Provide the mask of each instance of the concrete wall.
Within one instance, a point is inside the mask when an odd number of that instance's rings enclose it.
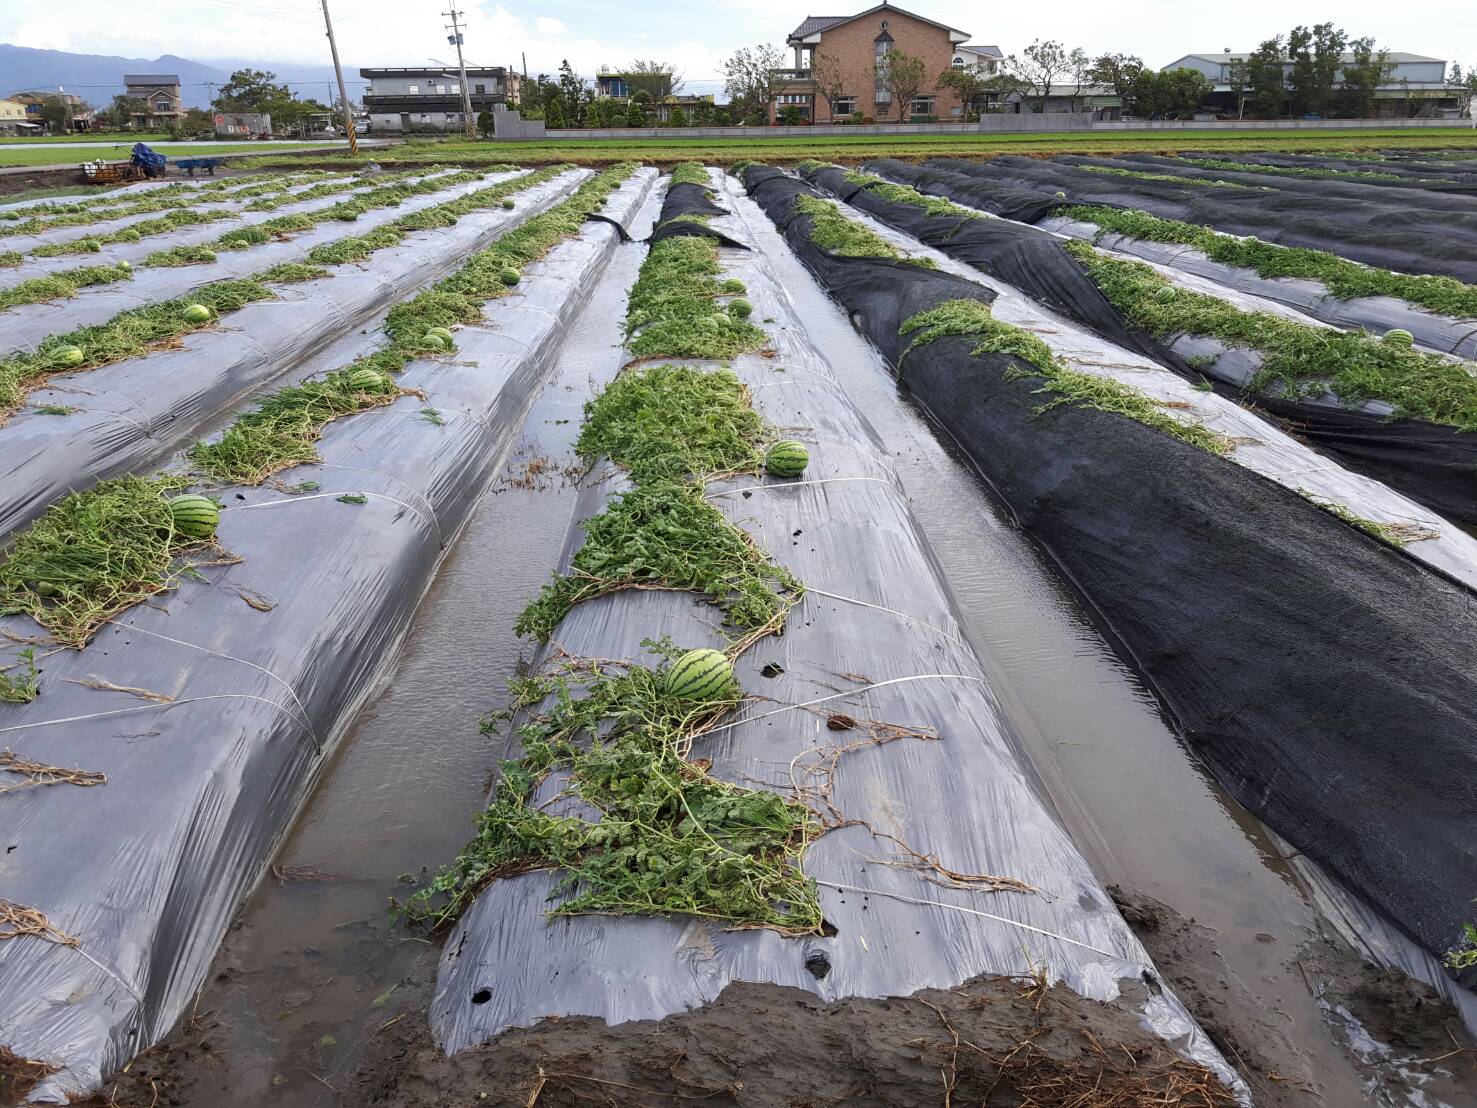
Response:
[[[508,141],[542,139],[547,137],[544,120],[523,120],[519,112],[512,110],[493,112],[494,132],[494,139]]]

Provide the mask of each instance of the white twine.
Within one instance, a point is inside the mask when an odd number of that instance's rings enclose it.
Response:
[[[941,901],[910,897],[897,893],[824,881],[816,879],[817,885],[838,890],[885,897],[917,905],[936,907],[981,917],[1019,928],[1075,946],[1114,960],[1128,960],[1119,955],[1035,926],[979,910]]]
[[[424,520],[439,536],[440,532],[439,527],[434,519],[428,519],[422,511],[414,505],[383,493],[360,491],[303,495],[293,494],[283,499],[252,504],[229,506],[222,509],[222,513],[236,511],[274,508],[297,503],[326,498],[338,499],[347,495],[356,495],[386,500],[402,507]]]
[[[941,679],[957,679],[985,684],[983,678],[969,675],[951,674],[923,674],[902,677],[859,686],[854,689],[798,704],[791,705],[697,732],[693,739],[757,721],[786,712],[810,707],[836,700],[850,697],[879,688],[922,680]]]
[[[891,486],[892,482],[882,478],[861,476],[853,476],[799,481],[787,480],[781,483],[751,485],[704,494],[705,498],[729,496],[747,491],[784,489],[802,486],[859,481],[880,483]]]
[[[855,598],[829,592],[807,584],[805,588],[806,595],[817,595],[885,612],[916,623],[923,627],[940,635],[964,649],[969,649],[964,642],[949,632],[930,623],[923,619],[901,611]]]
[[[241,664],[257,670],[282,685],[295,702],[301,715],[299,720],[312,736],[316,747],[321,750],[322,746],[310,721],[305,706],[291,684],[267,668],[245,659],[194,643],[182,640],[134,625],[128,625],[128,631],[146,634],[169,642]]]
[[[242,699],[258,701],[283,712],[296,722],[300,722],[287,706],[253,694],[235,693],[226,693],[162,702],[56,719],[29,722],[0,728],[0,734],[58,724],[66,724],[146,711],[163,710],[176,706],[219,699]]]

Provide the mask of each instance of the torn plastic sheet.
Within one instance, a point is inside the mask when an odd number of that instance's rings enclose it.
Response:
[[[936,215],[847,184],[841,171],[832,167],[806,175],[854,205],[979,271],[1011,284],[1047,306],[1122,347],[1142,353],[1193,381],[1208,379],[1261,407],[1301,436],[1358,471],[1390,485],[1446,517],[1463,522],[1477,522],[1477,437],[1448,426],[1416,418],[1392,419],[1394,408],[1384,400],[1347,405],[1330,391],[1304,398],[1282,397],[1251,388],[1262,365],[1261,353],[1204,336],[1182,335],[1166,341],[1133,328],[1063,248],[1059,230],[1092,242],[1096,227],[1051,216],[1037,228],[999,218],[966,220]],[[1217,272],[1251,277],[1246,284],[1311,286],[1336,303],[1323,286],[1310,281],[1268,281],[1206,259],[1210,273],[1194,272],[1194,280],[1181,279],[1177,270],[1168,269],[1169,280],[1223,300],[1244,311],[1271,311],[1306,326],[1325,326],[1295,311],[1277,308],[1249,292],[1220,285]],[[1410,305],[1387,298],[1365,298],[1349,304],[1401,306],[1400,323],[1415,315],[1445,323],[1449,333],[1461,325],[1457,321],[1415,312]],[[887,161],[874,166],[891,179],[908,184],[908,167]],[[1176,256],[1175,246],[1143,252],[1162,272],[1166,268],[1156,255]],[[1104,240],[1099,247],[1111,251],[1116,243]],[[1477,332],[1477,320],[1465,325]]]
[[[144,237],[136,242],[103,243],[100,252],[46,257],[27,257],[20,265],[0,271],[0,288],[13,286],[27,280],[57,274],[87,265],[114,264],[122,260],[137,264],[155,252],[181,246],[209,245],[228,231],[261,224],[283,215],[320,212],[380,187],[380,183],[370,180],[350,191],[287,204],[275,209],[254,211],[243,209],[239,219],[229,222],[183,225],[171,231]],[[332,221],[348,227],[372,226],[385,222],[386,218],[378,218],[373,225],[367,222],[371,216],[379,216],[385,211],[404,215],[406,210],[416,210],[403,201],[401,208],[371,209],[352,222]],[[451,171],[437,171],[418,180],[433,180],[437,177],[450,175]]]
[[[1228,460],[1117,414],[1072,404],[1043,410],[1040,373],[1004,354],[971,354],[975,339],[949,336],[913,350],[903,363],[902,378],[1095,608],[1218,778],[1239,802],[1380,909],[1433,954],[1457,942],[1477,881],[1472,819],[1477,751],[1477,647],[1470,634],[1471,589],[1477,582],[1477,544],[1453,526],[1401,552],[1364,534],[1300,496],[1298,488],[1366,517],[1381,518],[1399,496],[1316,455],[1229,401],[1197,390],[1167,371],[1100,344],[1098,357],[1069,357],[1072,368],[1128,383],[1238,441]],[[745,183],[800,255],[884,355],[896,365],[911,338],[897,334],[900,321],[948,299],[992,300],[991,292],[962,277],[876,259],[836,258],[819,250],[790,206],[794,193],[810,187],[770,169],[750,168]],[[1038,312],[1034,327],[1003,289],[992,307],[997,317],[1035,331],[1059,352],[1083,333]]]
[[[791,614],[783,636],[766,638],[737,659],[737,678],[755,698],[735,718],[695,741],[719,778],[786,792],[837,755],[829,800],[846,816],[864,820],[956,871],[1009,875],[1035,885],[1039,893],[966,891],[909,867],[897,847],[857,824],[830,832],[811,845],[804,863],[836,934],[796,938],[689,917],[546,916],[558,874],[535,872],[496,881],[480,895],[447,939],[430,1016],[437,1040],[451,1053],[546,1017],[588,1014],[612,1023],[664,1017],[711,1001],[733,980],[802,987],[822,999],[907,995],[926,987],[948,988],[981,974],[1044,974],[1086,996],[1111,1002],[1125,977],[1149,983],[1143,1022],[1243,1093],[1245,1089],[1157,973],[1074,844],[1037,795],[978,661],[964,639],[949,596],[884,449],[807,336],[765,256],[781,245],[745,198],[726,196],[743,213],[714,220],[715,229],[753,248],[722,253],[723,276],[741,279],[778,356],[743,355],[727,363],[753,391],[755,405],[770,422],[807,443],[811,460],[802,480],[738,478],[708,484],[708,498],[810,589]],[[724,646],[715,610],[684,593],[630,590],[583,602],[564,618],[555,635],[558,649],[575,656],[654,661],[640,642],[667,634],[678,644]],[[873,746],[863,730],[837,731],[827,725],[832,713],[937,732]],[[616,489],[604,465],[582,487],[580,516],[589,517]],[[566,561],[581,539],[575,527],[565,551]]]
[[[1399,205],[1368,200],[1338,200],[1313,194],[1229,190],[1092,173],[1055,161],[1005,156],[981,162],[937,158],[924,166],[1026,189],[1043,187],[1066,193],[1061,204],[1093,204],[1145,210],[1151,214],[1284,245],[1313,247],[1374,266],[1401,272],[1447,275],[1468,283],[1477,283],[1477,241],[1434,228],[1430,213],[1404,212]],[[1004,210],[996,214],[1021,218],[1014,210]],[[1149,165],[1139,165],[1140,171],[1159,172]],[[1387,202],[1390,193],[1375,198]],[[1023,220],[1034,223],[1040,214]]]
[[[158,602],[133,609],[100,632],[85,650],[49,656],[37,701],[0,710],[0,743],[39,761],[106,772],[102,788],[32,788],[0,797],[7,845],[0,895],[38,910],[81,944],[73,948],[27,937],[0,943],[0,1042],[18,1055],[64,1066],[31,1094],[34,1102],[57,1103],[98,1086],[104,1075],[167,1033],[194,993],[237,906],[259,875],[336,741],[385,671],[440,560],[499,467],[575,313],[612,253],[618,237],[608,224],[593,223],[526,270],[516,294],[488,302],[483,323],[460,328],[456,357],[412,363],[401,382],[427,393],[330,424],[318,446],[325,463],[286,472],[283,483],[312,479],[320,488],[295,495],[269,487],[227,490],[218,537],[242,562],[201,571]],[[634,212],[656,174],[639,170],[605,206],[614,218]],[[34,624],[10,617],[0,630],[32,635]],[[428,421],[419,410],[434,407],[442,421]],[[136,691],[97,689],[104,682]]]
[[[253,302],[226,316],[220,326],[186,333],[176,346],[88,371],[54,377],[29,395],[28,404],[0,426],[0,540],[34,518],[65,492],[88,487],[101,479],[158,465],[224,410],[353,327],[378,308],[393,303],[457,267],[465,256],[483,248],[510,228],[558,203],[591,173],[575,169],[520,194],[522,202],[514,212],[496,208],[470,213],[451,226],[414,232],[402,243],[375,253],[363,262],[336,266],[332,277],[280,286],[274,299]],[[73,409],[68,415],[47,414],[48,405]]]
[[[406,215],[453,200],[519,174],[496,174],[475,182],[464,183],[433,194],[411,197],[398,206],[374,209],[353,222],[326,221],[283,240],[263,243],[243,250],[221,251],[213,263],[189,266],[139,268],[130,279],[82,289],[73,297],[22,305],[0,314],[0,352],[35,349],[50,335],[104,322],[126,310],[182,296],[216,280],[254,276],[277,264],[302,261],[314,246],[366,233]]]

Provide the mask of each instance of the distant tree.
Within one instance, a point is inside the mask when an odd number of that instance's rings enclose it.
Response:
[[[204,132],[214,132],[214,121],[211,113],[193,107],[186,110],[180,124],[182,130],[193,133]]]
[[[1337,110],[1344,115],[1357,118],[1372,118],[1376,111],[1376,90],[1389,79],[1394,69],[1386,50],[1376,50],[1374,38],[1366,37],[1349,42],[1351,61],[1342,68],[1341,78],[1334,99]]]
[[[72,118],[71,106],[63,96],[54,95],[46,97],[39,109],[39,116],[49,127],[52,133],[57,134],[70,133]]]
[[[987,63],[976,62],[959,68],[951,66],[945,69],[938,75],[936,82],[939,88],[954,91],[963,105],[966,113],[977,112],[983,107],[994,87],[995,75]]]
[[[647,123],[646,114],[639,100],[633,98],[627,103],[625,123],[626,127],[645,127]]]
[[[1293,115],[1326,114],[1332,105],[1334,89],[1347,36],[1330,23],[1316,24],[1311,30],[1304,26],[1295,27],[1289,35],[1287,48],[1291,67],[1288,83]]]
[[[725,90],[734,111],[751,120],[757,118],[761,124],[767,120],[770,108],[779,94],[784,78],[781,74],[785,58],[784,52],[769,43],[738,49],[722,63],[725,76]]]
[[[1135,114],[1163,118],[1176,118],[1192,114],[1213,90],[1211,83],[1197,70],[1182,68],[1166,72],[1144,71],[1136,77],[1129,91],[1129,101]]]
[[[890,95],[897,108],[897,119],[901,123],[911,108],[912,102],[927,85],[927,65],[922,58],[899,50],[890,50],[877,58],[874,67],[876,86],[886,90]]]
[[[826,101],[831,117],[835,117],[837,103],[848,96],[847,89],[858,83],[837,55],[817,51],[812,54],[810,72],[818,96]]]
[[[1060,84],[1071,72],[1073,67],[1073,52],[1069,51],[1058,41],[1037,39],[1024,49],[1020,58],[1012,54],[1004,60],[1005,71],[1022,83],[1028,93],[1037,100],[1037,112],[1043,112],[1054,85]]]
[[[490,137],[494,131],[494,119],[491,111],[484,109],[478,112],[476,121],[478,130],[484,137]]]
[[[228,82],[221,89],[211,105],[217,112],[244,112],[269,114],[272,118],[274,126],[289,127],[299,122],[305,114],[315,111],[327,111],[326,106],[311,100],[299,100],[287,85],[276,83],[276,73],[252,69],[244,69],[233,72]]]
[[[547,129],[563,129],[566,125],[562,100],[558,96],[547,102],[544,108],[544,118]]]
[[[652,59],[635,59],[625,68],[624,73],[627,85],[632,91],[643,90],[655,101],[679,94],[684,86],[684,80],[671,63]]]
[[[712,104],[706,101],[700,101],[695,105],[692,120],[696,126],[709,126],[713,124],[714,109]]]
[[[1111,87],[1115,95],[1126,102],[1133,82],[1145,69],[1142,59],[1136,56],[1121,53],[1100,55],[1092,61],[1087,73],[1087,81],[1093,84],[1103,85]]]
[[[667,121],[669,126],[674,127],[685,127],[689,124],[686,114],[680,106],[671,108]]]
[[[1453,63],[1447,82],[1448,88],[1455,90],[1459,112],[1463,116],[1471,115],[1474,98],[1477,98],[1477,65],[1464,72],[1461,64]]]
[[[1080,110],[1080,105],[1086,95],[1085,90],[1091,82],[1091,76],[1093,69],[1093,61],[1082,48],[1074,48],[1068,56],[1069,74],[1073,89],[1070,99],[1069,110],[1073,112]]]
[[[1282,115],[1287,97],[1283,69],[1283,42],[1281,36],[1276,36],[1261,43],[1248,58],[1246,64],[1247,82],[1250,92],[1250,102],[1253,114],[1261,118],[1275,118]]]
[[[558,98],[561,103],[561,116],[572,126],[578,124],[586,98],[588,85],[584,78],[576,74],[566,58],[561,61],[558,79]]]
[[[728,108],[724,106],[715,106],[713,112],[713,123],[717,126],[729,126],[732,122],[732,117]]]
[[[1233,59],[1227,65],[1227,83],[1235,101],[1238,120],[1244,118],[1245,109],[1249,90],[1248,71],[1248,65],[1246,59]]]

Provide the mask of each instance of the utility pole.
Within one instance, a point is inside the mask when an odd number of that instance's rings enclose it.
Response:
[[[330,47],[345,119],[345,130],[351,154],[357,154],[358,150],[353,109],[348,97],[331,21],[327,0],[322,0],[322,8],[325,19],[326,31]]]
[[[448,37],[448,42],[456,47],[464,114],[465,131],[468,139],[476,139],[476,122],[472,112],[472,106],[463,55],[463,36],[459,23],[459,18],[464,16],[464,12],[454,10],[441,13],[452,20],[447,28],[453,32]]]

